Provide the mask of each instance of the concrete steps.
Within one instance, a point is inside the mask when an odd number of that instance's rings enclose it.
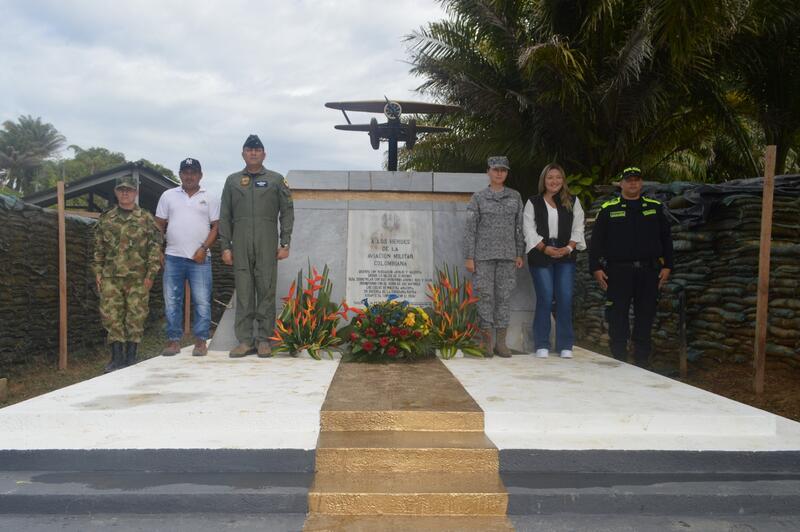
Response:
[[[499,474],[499,452],[483,431],[483,414],[471,398],[438,360],[403,367],[356,364],[341,364],[335,375],[321,413],[321,429],[316,451],[316,476],[309,493],[309,515],[304,530],[514,530],[506,516],[508,497]],[[370,406],[362,410],[355,409],[358,404]]]

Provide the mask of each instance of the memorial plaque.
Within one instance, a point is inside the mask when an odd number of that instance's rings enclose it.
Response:
[[[346,298],[349,304],[360,304],[362,300],[377,301],[385,300],[389,294],[395,294],[401,299],[416,305],[428,305],[426,290],[433,277],[433,238],[432,213],[428,211],[397,211],[351,210],[348,214],[347,272]]]

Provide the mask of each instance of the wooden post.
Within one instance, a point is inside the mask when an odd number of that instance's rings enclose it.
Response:
[[[8,398],[8,393],[7,378],[0,378],[0,402],[4,401]]]
[[[686,324],[685,294],[682,290],[679,295],[679,340],[680,344],[679,361],[680,375],[682,379],[686,379],[688,375],[687,345]]]
[[[768,318],[768,305],[772,216],[773,210],[774,176],[776,157],[776,145],[769,145],[766,149],[761,221],[758,286],[757,295],[757,307],[754,352],[754,364],[755,368],[754,387],[757,395],[761,395],[764,390],[764,385],[766,358],[766,345]]]
[[[59,370],[63,370],[67,368],[68,359],[67,356],[67,282],[66,259],[65,216],[65,194],[64,181],[60,179],[57,183],[58,227],[59,295],[59,353],[58,366]]]
[[[191,335],[191,293],[189,283],[188,281],[185,281],[185,289],[184,312],[184,336],[188,336]]]

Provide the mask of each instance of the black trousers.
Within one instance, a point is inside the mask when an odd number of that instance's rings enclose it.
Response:
[[[628,340],[632,338],[634,346],[634,358],[637,366],[644,367],[648,365],[652,349],[651,332],[657,306],[659,269],[653,264],[615,263],[607,265],[608,284],[606,310],[606,317],[609,324],[610,348],[615,359],[626,361]],[[629,314],[631,302],[633,303],[634,317],[633,334],[630,330]]]

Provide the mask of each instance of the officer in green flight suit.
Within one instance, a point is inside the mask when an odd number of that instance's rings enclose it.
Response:
[[[271,348],[268,340],[274,330],[277,262],[288,257],[294,218],[293,201],[287,182],[281,174],[264,168],[263,163],[266,157],[264,146],[257,135],[249,135],[244,144],[242,155],[246,168],[227,177],[222,193],[219,226],[223,263],[233,266],[236,298],[235,334],[240,344],[229,353],[232,358],[243,357],[255,351],[262,358],[271,357]]]

